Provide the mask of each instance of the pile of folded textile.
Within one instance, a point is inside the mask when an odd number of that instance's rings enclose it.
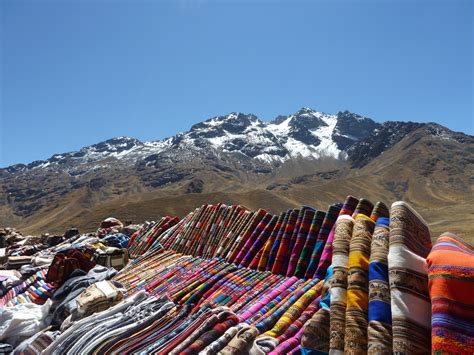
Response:
[[[151,248],[155,248],[158,244],[158,238],[164,232],[174,225],[179,222],[179,217],[174,217],[167,216],[162,218],[156,222],[147,222],[138,230],[132,235],[128,243],[129,249],[129,253],[132,258],[135,258],[147,252]]]
[[[444,233],[432,247],[427,224],[412,207],[401,201],[393,203],[390,209],[384,204],[348,196],[344,202],[331,205],[324,211],[307,206],[288,210],[276,215],[264,209],[253,211],[241,205],[203,205],[181,219],[169,216],[130,229],[114,218],[104,220],[96,233],[87,235],[65,235],[49,246],[44,235],[34,252],[19,242],[25,238],[18,234],[7,250],[6,270],[0,270],[2,286],[0,297],[0,352],[57,354],[120,353],[201,354],[283,354],[364,353],[377,354],[404,353],[474,353],[474,248],[453,234]],[[29,257],[28,261],[11,257]]]

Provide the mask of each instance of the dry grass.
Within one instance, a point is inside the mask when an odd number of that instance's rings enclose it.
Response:
[[[367,191],[359,194],[374,201],[381,200],[388,204],[396,200],[393,194],[382,189],[373,188],[369,182],[365,187],[362,182],[355,182],[351,180],[344,184],[335,182],[319,186],[298,186],[285,191],[256,190],[236,193],[222,192],[159,197],[132,201],[128,198],[102,204],[91,209],[86,209],[75,213],[65,218],[49,218],[32,224],[18,225],[23,232],[33,234],[46,232],[53,233],[62,233],[69,227],[77,227],[84,232],[88,232],[96,230],[101,220],[112,215],[124,221],[141,222],[148,220],[154,220],[161,216],[168,215],[175,215],[182,217],[200,205],[210,203],[242,204],[251,209],[265,208],[274,213],[302,205],[310,205],[316,208],[325,209],[329,204],[344,200],[345,196],[356,191]],[[474,236],[471,229],[474,224],[474,214],[469,203],[447,204],[441,204],[428,207],[409,201],[420,213],[429,224],[431,233],[434,241],[441,233],[448,231],[456,234],[470,242],[474,242]]]

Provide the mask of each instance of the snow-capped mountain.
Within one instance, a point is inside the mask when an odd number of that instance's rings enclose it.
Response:
[[[270,122],[264,122],[252,114],[232,113],[225,116],[215,117],[195,125],[187,132],[180,134],[165,142],[170,142],[172,147],[183,145],[189,147],[206,149],[210,147],[224,153],[239,153],[256,160],[272,163],[279,162],[298,157],[318,159],[322,157],[345,158],[344,150],[351,144],[367,136],[380,125],[368,118],[347,112],[341,112],[336,115],[331,115],[313,110],[305,107],[294,114],[289,116],[281,116]]]
[[[46,160],[0,168],[0,222],[11,223],[26,218],[57,213],[65,214],[99,205],[105,202],[127,197],[140,199],[156,193],[175,196],[180,194],[223,191],[247,191],[252,188],[275,191],[279,188],[288,189],[290,185],[313,179],[331,180],[354,174],[358,176],[365,167],[390,170],[387,178],[421,169],[424,177],[444,169],[438,176],[445,176],[446,181],[454,181],[467,192],[468,178],[460,180],[452,175],[459,171],[470,171],[474,137],[451,131],[439,125],[408,122],[386,122],[380,125],[371,119],[346,111],[331,115],[305,107],[290,116],[279,116],[270,122],[261,120],[253,114],[233,113],[214,117],[194,125],[187,131],[162,140],[143,142],[133,138],[119,137],[86,147],[74,152],[56,154]],[[394,191],[404,191],[405,185],[388,185]],[[428,157],[421,161],[419,156]],[[281,183],[282,178],[289,181]]]
[[[316,159],[324,157],[331,157],[345,160],[347,148],[359,140],[367,137],[380,125],[372,120],[347,111],[332,115],[316,111],[306,107],[289,116],[281,116],[270,122],[264,122],[254,115],[234,112],[224,116],[217,116],[192,126],[190,130],[163,140],[148,142],[142,142],[133,138],[119,137],[86,147],[78,151],[54,155],[47,160],[34,162],[27,165],[17,164],[3,169],[3,173],[17,173],[41,169],[64,170],[73,175],[84,174],[83,166],[88,165],[88,171],[106,168],[113,162],[114,165],[134,165],[140,161],[150,161],[162,154],[186,150],[201,152],[213,151],[217,155],[227,154],[243,156],[254,160],[256,164],[263,163],[279,164],[289,159],[299,157]]]

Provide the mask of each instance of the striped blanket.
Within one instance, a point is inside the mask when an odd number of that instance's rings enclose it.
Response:
[[[390,218],[390,235],[388,261],[391,298],[392,326],[393,334],[393,353],[424,353],[431,348],[431,308],[428,290],[428,279],[426,258],[431,248],[431,241],[428,227],[426,223],[411,206],[404,202],[399,201],[392,204]]]
[[[429,290],[431,299],[432,319],[432,350],[434,354],[459,354],[463,353],[474,354],[474,247],[470,245],[453,234],[444,232],[438,239],[428,257]]]

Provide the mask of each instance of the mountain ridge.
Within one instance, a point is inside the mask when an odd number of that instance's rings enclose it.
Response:
[[[95,144],[83,147],[79,150],[52,155],[49,159],[36,160],[30,163],[19,163],[0,168],[0,170],[11,172],[17,172],[27,168],[34,168],[47,163],[57,163],[65,156],[71,156],[75,158],[83,156],[87,150],[98,152],[107,152],[107,146],[112,147],[109,153],[115,153],[119,158],[121,153],[135,146],[140,146],[148,148],[151,153],[157,153],[165,146],[170,143],[174,144],[178,143],[183,135],[192,134],[199,129],[205,127],[206,123],[215,121],[228,119],[236,121],[251,118],[255,120],[259,126],[270,126],[281,130],[283,127],[274,127],[289,119],[294,124],[288,129],[290,136],[299,134],[303,136],[302,129],[312,128],[307,125],[302,127],[298,127],[302,119],[306,118],[310,115],[316,116],[321,124],[326,124],[318,116],[331,116],[343,119],[351,116],[357,119],[362,119],[369,120],[370,124],[375,127],[382,125],[369,118],[347,111],[339,111],[336,115],[331,115],[311,109],[308,107],[303,107],[294,114],[286,116],[277,116],[274,120],[268,121],[261,120],[254,114],[247,114],[239,112],[232,112],[226,115],[220,116],[215,116],[195,124],[187,131],[183,132],[179,132],[173,136],[162,139],[149,141],[142,141],[136,138],[125,136],[113,137]],[[360,139],[361,135],[357,137],[352,137],[352,142],[356,139]],[[231,127],[233,125],[228,125],[223,129]],[[336,127],[337,134],[340,126]],[[309,139],[318,139],[314,136]],[[348,138],[341,134],[342,138]],[[366,135],[371,132],[365,132]],[[297,119],[295,123],[294,117]]]
[[[179,197],[191,194],[230,193],[246,202],[248,190],[262,191],[260,196],[280,207],[283,201],[294,201],[293,194],[315,201],[311,195],[325,187],[339,190],[337,183],[351,185],[362,178],[382,186],[390,198],[411,198],[421,206],[465,199],[471,194],[474,180],[474,137],[459,132],[455,132],[435,123],[421,123],[397,121],[378,123],[371,119],[348,111],[329,114],[304,107],[291,115],[279,116],[270,121],[262,121],[256,115],[233,112],[227,115],[215,116],[191,126],[189,130],[161,140],[143,142],[137,139],[123,136],[109,139],[72,152],[55,154],[48,159],[25,164],[17,164],[0,169],[0,224],[19,226],[33,225],[46,227],[53,216],[81,215],[88,210],[96,210],[98,206],[111,206],[117,201],[125,204],[150,199],[179,202]],[[439,186],[438,191],[419,185],[421,181]],[[287,200],[277,200],[275,194],[284,194]],[[369,190],[363,188],[360,193],[371,194]],[[423,191],[427,196],[422,196],[416,191]],[[173,200],[169,200],[169,196],[178,196]]]
[[[206,123],[227,118],[233,118],[238,120],[242,118],[254,118],[260,125],[272,126],[272,128],[296,117],[301,119],[292,125],[293,131],[288,133],[298,135],[298,125],[305,116],[313,114],[332,117],[337,117],[339,125],[335,126],[337,136],[340,126],[348,124],[347,118],[352,117],[356,121],[365,120],[373,128],[364,130],[361,135],[353,137],[347,137],[342,133],[338,138],[349,138],[353,144],[355,141],[366,137],[376,129],[386,123],[397,122],[401,124],[405,124],[421,126],[426,125],[435,125],[450,132],[463,134],[469,136],[467,133],[452,131],[446,127],[433,122],[428,122],[422,123],[410,121],[386,121],[379,124],[370,118],[346,110],[340,111],[333,115],[314,110],[308,107],[303,107],[292,115],[280,115],[269,121],[262,120],[252,113],[247,114],[240,112],[232,112],[226,115],[219,116],[215,116],[192,125],[188,131],[179,132],[172,136],[161,139],[149,141],[143,141],[133,137],[123,136],[113,137],[97,143],[86,146],[78,150],[55,154],[48,158],[33,161],[29,163],[18,163],[9,165],[4,167],[0,167],[0,171],[5,171],[14,173],[26,168],[34,168],[47,163],[54,163],[60,161],[63,156],[81,157],[84,153],[84,150],[94,150],[97,152],[107,152],[107,145],[113,149],[108,153],[115,153],[119,158],[121,152],[126,151],[134,146],[140,146],[148,148],[152,154],[154,149],[159,151],[165,146],[171,142],[175,144],[180,141],[182,136],[195,130],[203,127]],[[340,142],[340,147],[347,148],[350,144]],[[303,129],[312,128],[307,125]],[[346,126],[345,131],[349,130]],[[314,120],[310,123],[314,124]]]

